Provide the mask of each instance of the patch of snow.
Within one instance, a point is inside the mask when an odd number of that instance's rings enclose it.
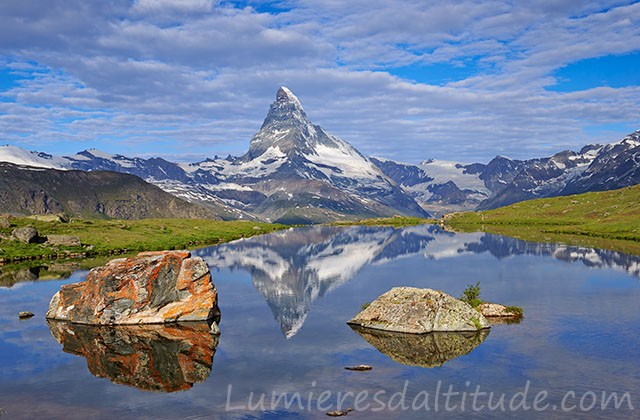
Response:
[[[333,145],[317,144],[314,148],[315,154],[304,155],[306,159],[313,163],[316,169],[323,173],[328,177],[340,177],[361,180],[369,180],[375,183],[379,183],[385,177],[380,170],[367,159],[357,152],[354,148],[342,141],[332,136]]]
[[[97,158],[99,158],[107,160],[112,160],[117,156],[95,149],[88,149],[86,152]]]
[[[435,184],[443,184],[449,181],[453,181],[461,190],[468,189],[488,194],[491,194],[484,184],[484,181],[479,178],[479,174],[467,174],[463,173],[464,169],[460,163],[450,161],[438,160],[431,160],[422,163],[419,167],[430,177],[435,179],[430,183]]]

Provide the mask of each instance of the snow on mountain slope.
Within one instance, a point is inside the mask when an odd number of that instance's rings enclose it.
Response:
[[[0,161],[21,165],[35,167],[55,169],[66,169],[68,163],[65,158],[57,157],[44,153],[32,151],[31,152],[15,146],[9,145],[0,146]]]
[[[448,212],[473,210],[479,203],[489,197],[491,192],[480,177],[481,173],[469,170],[469,166],[454,162],[439,160],[432,160],[424,161],[418,165],[405,164],[386,159],[375,158],[371,160],[388,176],[400,185],[403,190],[416,199],[424,209],[433,214],[439,214]]]
[[[486,187],[478,174],[473,174],[466,171],[466,165],[457,162],[431,159],[420,163],[419,167],[422,168],[429,177],[433,178],[433,183],[439,184],[443,184],[449,181],[453,181],[460,189],[468,189],[486,193],[487,195],[490,191]]]

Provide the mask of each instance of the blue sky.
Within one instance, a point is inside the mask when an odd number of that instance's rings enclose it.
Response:
[[[312,121],[368,154],[415,163],[428,158],[485,162],[498,154],[518,158],[542,157],[564,149],[579,149],[583,144],[613,142],[640,128],[640,2],[615,1],[537,0],[518,2],[503,0],[463,1],[311,0],[248,1],[115,0],[111,2],[76,0],[49,0],[46,8],[37,0],[3,0],[0,4],[0,143],[58,154],[71,154],[91,147],[114,153],[195,161],[213,155],[242,154],[262,122],[280,84],[296,92]]]

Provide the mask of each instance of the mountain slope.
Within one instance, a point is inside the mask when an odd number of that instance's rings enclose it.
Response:
[[[19,215],[48,214],[64,212],[73,216],[126,219],[159,218],[216,218],[215,214],[209,209],[183,201],[133,175],[103,171],[88,172],[71,170],[67,171],[20,166],[4,162],[0,166],[0,212]]]
[[[640,183],[640,129],[616,143],[610,144],[602,148],[586,170],[580,176],[569,181],[561,191],[560,195],[576,194],[591,191],[601,191],[615,189]]]

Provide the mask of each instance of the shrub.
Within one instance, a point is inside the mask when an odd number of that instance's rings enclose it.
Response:
[[[464,290],[462,295],[460,299],[475,308],[481,304],[482,302],[479,297],[480,295],[480,282],[478,282],[474,285],[469,284],[465,290]]]

